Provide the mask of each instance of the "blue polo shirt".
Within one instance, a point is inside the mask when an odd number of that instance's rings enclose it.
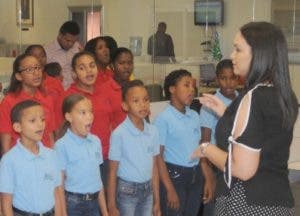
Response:
[[[219,117],[211,110],[206,107],[202,106],[201,110],[200,111],[200,125],[201,127],[205,127],[211,129],[211,138],[210,142],[213,144],[216,144],[215,135],[215,128],[219,119]],[[222,94],[221,95],[220,89],[217,89],[215,96],[216,96],[221,100],[222,100],[225,105],[228,106],[231,104],[232,100],[226,97]],[[238,93],[239,92],[235,91],[236,96],[238,96]]]
[[[31,152],[20,143],[19,139],[16,145],[2,157],[0,168],[0,192],[5,193],[12,194],[12,198],[13,206],[23,211],[35,213],[42,213],[48,211],[54,207],[55,203],[54,192],[55,188],[61,185],[61,172],[59,168],[58,160],[55,151],[43,146],[43,143],[38,143],[39,149],[39,153],[36,155]]]
[[[190,159],[193,152],[198,146],[199,144],[201,134],[199,121],[199,117],[198,113],[186,106],[186,112],[182,113],[176,109],[176,108],[169,104],[163,112],[161,112],[155,120],[154,125],[156,125],[159,131],[160,145],[164,146],[164,160],[170,163],[186,167],[191,167],[197,165],[199,162],[199,160],[192,160]]]
[[[103,163],[102,152],[101,147],[101,143],[98,137],[94,135],[90,134],[83,138],[75,134],[69,129],[68,129],[64,136],[55,143],[55,149],[58,154],[62,168],[66,177],[64,182],[65,186],[65,190],[71,192],[84,194],[89,193],[94,193],[102,189],[103,185],[101,180],[100,173],[99,165]]]
[[[152,179],[153,157],[159,154],[159,146],[158,133],[157,129],[153,126],[144,121],[144,130],[142,131],[135,127],[128,116],[127,116],[125,120],[114,130],[111,136],[110,143],[109,158],[110,160],[119,161],[119,165],[118,169],[117,176],[126,181],[142,183],[148,181]]]

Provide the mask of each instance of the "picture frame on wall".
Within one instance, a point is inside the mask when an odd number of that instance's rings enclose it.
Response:
[[[17,12],[16,10],[17,18],[17,25],[20,26],[20,25],[26,27],[32,27],[34,23],[34,18],[33,20],[34,14],[34,7],[33,9],[34,4],[33,0],[17,0],[17,8],[16,6]]]

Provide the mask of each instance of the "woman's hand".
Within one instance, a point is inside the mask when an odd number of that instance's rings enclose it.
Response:
[[[214,95],[208,94],[203,94],[199,99],[200,103],[204,105],[206,107],[210,109],[216,113],[219,117],[223,116],[224,113],[227,107],[226,106],[223,102],[223,101],[219,99],[219,98]]]

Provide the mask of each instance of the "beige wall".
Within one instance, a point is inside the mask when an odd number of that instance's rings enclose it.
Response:
[[[194,0],[155,0],[155,6],[156,16],[154,16],[154,0],[97,0],[91,1],[83,0],[39,0],[34,1],[34,27],[26,31],[20,31],[16,24],[16,0],[0,0],[0,27],[2,31],[0,38],[4,38],[7,43],[17,43],[21,38],[22,44],[39,43],[44,44],[54,39],[62,22],[68,19],[68,6],[90,6],[92,1],[95,5],[103,5],[104,23],[103,29],[105,34],[113,35],[121,46],[129,46],[129,40],[130,36],[139,36],[143,38],[143,55],[147,56],[146,51],[148,37],[156,30],[156,23],[160,21],[165,21],[168,25],[167,32],[173,36],[176,55],[185,59],[189,57],[196,58],[203,57],[203,48],[199,44],[211,36],[211,27],[206,32],[204,26],[194,26],[194,14],[193,10]],[[271,0],[262,0],[258,1],[248,0],[224,0],[225,10],[225,24],[217,29],[220,35],[221,41],[221,47],[225,57],[228,57],[232,47],[231,42],[234,35],[238,28],[243,24],[252,20],[252,10],[253,2],[256,2],[255,11],[255,20],[270,20],[270,4]]]

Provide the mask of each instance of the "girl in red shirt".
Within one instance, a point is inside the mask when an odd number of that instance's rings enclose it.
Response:
[[[42,85],[47,94],[53,97],[54,102],[55,101],[61,97],[63,92],[64,92],[64,89],[61,81],[50,76],[45,72],[43,74],[43,83]],[[47,58],[46,53],[42,45],[36,44],[35,44],[27,47],[27,48],[25,51],[26,54],[31,55],[37,58],[43,68],[43,72],[44,70],[44,68],[47,63]]]
[[[4,98],[1,104],[0,109],[0,119],[1,125],[0,130],[0,134],[2,149],[2,154],[8,151],[16,142],[18,135],[13,129],[10,119],[10,113],[15,104],[24,100],[30,99],[39,102],[42,106],[44,108],[46,125],[42,141],[47,147],[52,147],[54,141],[53,138],[53,131],[55,130],[54,115],[54,107],[52,98],[47,95],[41,88],[41,85],[43,76],[42,67],[39,61],[33,56],[26,54],[22,54],[16,58],[13,64],[13,71],[8,91],[8,94]]]
[[[122,86],[130,81],[130,77],[132,73],[134,67],[133,54],[129,49],[122,47],[116,49],[112,56],[112,65],[114,73],[114,78],[110,80],[105,83],[100,87],[100,91],[105,91],[105,95],[110,104],[113,116],[112,123],[112,127],[115,128],[124,120],[126,116],[126,112],[121,108],[122,100]]]

